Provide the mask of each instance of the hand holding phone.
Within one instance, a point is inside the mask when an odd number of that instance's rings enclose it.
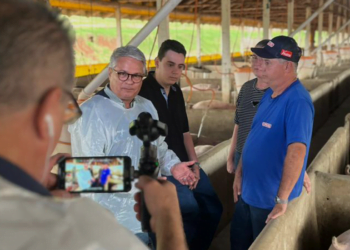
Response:
[[[150,223],[151,228],[153,232],[156,232],[156,228],[155,225],[157,220],[162,220],[166,223],[168,223],[166,216],[170,215],[179,216],[180,218],[180,213],[179,206],[176,189],[172,183],[165,180],[161,179],[156,180],[147,176],[140,176],[138,181],[135,185],[143,192],[143,198],[141,200],[142,194],[141,192],[135,194],[135,199],[136,203],[134,209],[137,214],[136,216],[139,221],[142,221],[141,215],[143,211],[141,203],[144,202],[146,204],[151,218]],[[181,218],[177,220],[181,222]]]

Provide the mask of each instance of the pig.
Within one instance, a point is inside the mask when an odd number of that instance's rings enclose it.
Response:
[[[350,165],[347,165],[345,168],[345,175],[350,175]]]
[[[210,100],[206,100],[197,103],[192,106],[193,109],[207,109],[210,102],[209,110],[210,109],[235,109],[235,105],[233,104],[222,102],[223,101],[214,100],[211,102]]]
[[[332,244],[329,249],[330,250],[350,250],[350,230],[347,230],[347,231],[337,237],[333,237],[332,240]]]

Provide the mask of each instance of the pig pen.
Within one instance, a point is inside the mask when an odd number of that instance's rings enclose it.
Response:
[[[331,243],[332,236],[337,236],[349,229],[350,229],[350,175],[344,175],[345,167],[349,164],[350,140],[350,113],[346,118],[345,126],[338,128],[309,166],[307,171],[310,177],[312,188],[311,194],[307,194],[304,189],[300,197],[291,202],[285,215],[271,222],[262,232],[250,248],[250,250],[307,250],[319,250],[328,249]],[[229,223],[234,211],[233,195],[232,190],[233,176],[226,173],[226,161],[229,150],[230,139],[218,145],[210,150],[199,158],[203,168],[207,173],[223,205],[224,209],[217,235],[212,244],[210,250],[229,250]]]
[[[226,161],[229,150],[230,141],[228,140],[213,148],[199,158],[202,163],[203,168],[207,173],[212,182],[214,188],[217,192],[224,207],[224,212],[217,235],[212,244],[210,250],[229,250],[229,223],[234,210],[232,187],[233,179],[232,175],[227,174],[226,169]],[[344,99],[350,92],[350,72],[349,67],[343,66],[336,72],[331,71],[329,74],[325,73],[321,75],[316,79],[310,80],[304,80],[304,85],[310,92],[315,108],[314,132],[320,128],[327,120],[331,113]],[[208,121],[204,126],[212,127],[207,129],[209,135],[215,135],[215,131],[219,130],[219,128],[231,130],[225,133],[231,137],[233,128],[233,122],[234,112],[224,114],[224,110],[208,110],[216,114],[212,121]],[[319,154],[313,165],[317,165],[324,160],[328,165],[334,156],[330,155],[323,155],[324,151],[329,149],[324,149]],[[199,123],[201,116],[193,117],[189,115],[190,129],[196,131],[191,126]],[[262,247],[254,244],[255,249],[280,249],[278,248]],[[337,139],[333,136],[326,145],[329,145],[330,143],[337,144]],[[340,171],[346,165],[346,160],[342,163],[337,165]],[[320,188],[313,184],[314,191]],[[297,200],[305,199],[304,194]],[[341,138],[347,140],[349,136],[343,136]],[[203,114],[204,111],[191,111]],[[231,120],[231,127],[226,123]],[[333,234],[338,236],[341,232]],[[327,157],[332,157],[328,161]],[[289,249],[287,244],[285,249]],[[204,135],[207,133],[203,130]],[[266,241],[268,243],[269,237]],[[216,121],[222,121],[221,123]]]
[[[309,91],[314,104],[315,110],[314,126],[313,128],[314,132],[321,128],[328,118],[331,113],[350,93],[350,72],[348,64],[337,68],[339,70],[325,71],[315,79],[311,79],[303,80],[302,82],[306,89]],[[201,101],[211,99],[212,95],[211,91],[192,91],[191,98],[187,106],[187,113],[189,121],[190,132],[194,134],[198,134],[202,123],[201,136],[195,140],[195,145],[215,145],[218,143],[231,138],[234,125],[234,109],[211,109],[207,111],[204,109],[193,109],[194,106]],[[218,79],[209,81],[206,79],[196,79],[195,84],[199,83],[217,86],[218,82]],[[215,102],[221,100],[221,92],[215,88]],[[189,89],[183,91],[185,100],[187,100],[189,93]]]

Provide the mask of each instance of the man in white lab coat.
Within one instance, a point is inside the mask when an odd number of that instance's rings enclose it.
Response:
[[[154,120],[159,120],[158,114],[152,102],[138,95],[142,84],[142,79],[145,75],[146,71],[146,60],[144,54],[137,48],[133,46],[126,46],[118,48],[112,53],[109,66],[109,82],[106,87],[81,105],[83,113],[82,117],[73,124],[69,126],[68,130],[71,134],[72,152],[73,156],[130,156],[133,165],[137,170],[141,155],[140,150],[143,144],[141,140],[136,136],[129,135],[129,127],[130,123],[137,119],[140,113],[144,112],[148,112]],[[119,223],[126,227],[139,236],[147,244],[149,244],[148,236],[141,233],[140,223],[135,218],[135,212],[133,211],[134,201],[133,197],[136,191],[134,185],[129,193],[98,194],[93,194],[89,196],[113,212]],[[182,162],[173,151],[169,149],[164,137],[160,136],[158,139],[151,143],[157,147],[157,157],[159,164],[161,174],[165,176],[172,176],[184,185],[195,183],[196,177],[189,167],[195,161]]]

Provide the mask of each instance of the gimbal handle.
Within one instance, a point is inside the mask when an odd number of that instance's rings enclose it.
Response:
[[[139,164],[139,168],[138,175],[147,175],[153,178],[156,178],[158,166],[157,159],[157,150],[156,146],[152,145],[151,146],[151,142],[158,139],[159,135],[166,136],[168,131],[166,124],[152,119],[152,116],[147,112],[143,112],[139,114],[137,119],[130,123],[129,132],[132,136],[136,135],[143,143],[143,147],[141,150],[141,155]],[[141,196],[141,216],[142,232],[151,232],[150,221],[151,217],[146,206],[144,198],[144,194],[142,191]]]

